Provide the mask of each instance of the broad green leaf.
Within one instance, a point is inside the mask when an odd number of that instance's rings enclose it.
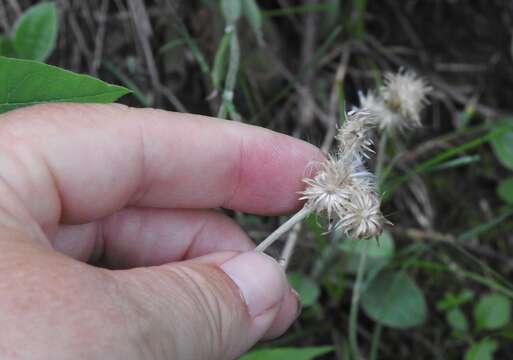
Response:
[[[46,2],[31,7],[19,18],[14,27],[13,42],[13,46],[16,53],[16,57],[33,60],[45,61],[51,53],[55,46],[58,27],[57,9],[54,3],[46,3]]]
[[[14,54],[14,49],[12,44],[12,40],[10,38],[0,35],[0,56],[4,56],[13,57],[15,53]]]
[[[239,18],[241,14],[241,1],[243,0],[221,0],[221,10],[227,24],[228,25],[233,25]]]
[[[364,291],[362,295],[362,308],[368,316],[377,322],[390,327],[399,328],[407,328],[419,325],[425,321],[427,313],[426,301],[421,290],[416,284],[413,279],[403,272],[386,272],[380,274],[374,278]]]
[[[306,307],[314,304],[317,300],[319,296],[320,291],[318,285],[311,279],[304,274],[300,272],[293,272],[288,275],[289,282],[293,288],[297,291],[300,296],[302,305]]]
[[[495,129],[502,127],[505,131],[497,136],[494,136],[490,141],[493,149],[499,161],[506,167],[513,170],[513,118],[505,118],[497,122]]]
[[[498,187],[497,189],[497,193],[500,198],[505,202],[508,204],[512,204],[513,206],[513,177],[512,177],[501,182]],[[512,145],[513,147],[513,142]]]
[[[239,360],[312,360],[319,356],[332,352],[333,348],[330,346],[321,346],[317,347],[293,348],[283,348],[265,349],[253,351],[241,357]]]
[[[453,330],[464,332],[468,331],[468,322],[466,317],[462,310],[458,307],[456,307],[446,312],[446,320]]]
[[[355,273],[358,267],[360,257],[366,247],[367,247],[367,256],[366,271],[379,267],[387,263],[393,256],[395,252],[395,246],[394,241],[390,233],[385,230],[380,236],[377,241],[372,239],[370,240],[352,240],[346,238],[340,242],[339,248],[348,254],[346,267],[347,271]]]
[[[242,8],[244,15],[248,20],[256,36],[259,45],[263,45],[262,17],[261,12],[255,0],[241,0],[242,4]]]
[[[481,298],[474,308],[474,319],[476,327],[479,330],[485,329],[488,330],[494,330],[502,327],[509,323],[511,319],[511,301],[504,295],[497,293],[493,293],[484,296]]]
[[[497,342],[493,339],[485,338],[478,342],[473,344],[467,351],[465,354],[465,360],[492,360],[494,352],[497,350],[498,346]]]
[[[90,76],[78,74],[56,67],[33,61],[0,57],[0,113],[6,112],[21,107],[44,103],[57,102],[100,103],[111,103],[131,91],[123,87],[108,84]]]

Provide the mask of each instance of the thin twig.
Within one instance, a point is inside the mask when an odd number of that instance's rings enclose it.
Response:
[[[358,315],[359,303],[362,287],[368,250],[368,246],[369,242],[367,241],[361,254],[360,257],[356,280],[354,285],[353,290],[349,320],[349,341],[352,355],[354,359],[362,359],[359,349],[357,335],[357,319]]]

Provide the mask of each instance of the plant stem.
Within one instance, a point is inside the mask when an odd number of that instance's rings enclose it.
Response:
[[[305,206],[288,220],[279,227],[258,245],[255,250],[261,252],[263,252],[271,245],[280,237],[290,229],[297,223],[301,221],[313,212],[311,209]]]
[[[370,360],[377,360],[378,358],[379,348],[381,337],[382,328],[382,324],[378,323],[377,323],[374,328],[372,339],[371,352],[370,356]]]
[[[365,266],[367,257],[368,249],[368,241],[367,241],[362,252],[360,256],[359,263],[356,280],[353,290],[351,306],[349,318],[349,341],[352,355],[352,359],[357,360],[362,359],[359,351],[357,335],[357,323],[358,311],[361,289],[363,282],[363,276],[365,272]]]

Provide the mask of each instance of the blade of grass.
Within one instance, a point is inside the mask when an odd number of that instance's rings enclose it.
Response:
[[[299,5],[286,7],[275,9],[262,11],[262,15],[266,17],[272,17],[287,16],[297,14],[302,14],[306,13],[330,11],[332,6],[328,4],[307,4],[305,5]]]
[[[305,66],[301,68],[299,73],[296,78],[298,84],[301,80],[310,69],[316,65],[319,59],[326,51],[332,44],[340,33],[343,27],[338,26],[330,33],[325,41],[317,50],[311,60]],[[251,118],[251,122],[255,122],[260,118],[267,113],[268,110],[274,105],[285,98],[294,88],[293,84],[289,83],[277,94],[268,103],[264,105],[263,109],[257,114]]]
[[[486,134],[463,144],[446,150],[431,158],[421,163],[408,172],[404,175],[397,178],[385,187],[384,197],[387,198],[391,196],[395,190],[412,176],[428,172],[441,163],[463,152],[477,147],[503,134],[507,129],[500,127],[492,130]],[[383,177],[385,178],[389,175],[384,172]]]
[[[151,106],[150,100],[135,83],[112,63],[107,60],[102,61],[102,65],[114,75],[122,84],[128,88],[133,91],[133,95],[137,98],[143,106],[147,107]]]
[[[468,240],[477,236],[487,231],[508,218],[513,214],[513,208],[509,208],[502,213],[498,216],[488,221],[470,229],[464,232],[457,237],[457,241],[463,241]]]

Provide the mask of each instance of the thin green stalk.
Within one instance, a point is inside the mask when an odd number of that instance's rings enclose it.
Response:
[[[382,328],[382,324],[377,322],[374,328],[371,347],[370,360],[377,360],[378,358],[380,341],[381,339]]]
[[[357,321],[358,315],[359,303],[365,270],[366,263],[368,251],[368,246],[369,242],[367,241],[362,252],[359,260],[359,264],[357,272],[356,281],[353,290],[350,313],[349,318],[349,341],[351,350],[352,358],[355,360],[362,359],[359,349],[357,335]]]
[[[224,118],[228,110],[231,113],[236,113],[235,107],[233,103],[234,92],[240,63],[240,47],[236,30],[234,27],[233,32],[230,41],[230,54],[228,68],[222,98],[222,103],[218,115],[219,118]]]
[[[305,5],[301,5],[291,6],[283,8],[262,11],[262,15],[266,17],[291,16],[290,15],[306,13],[317,12],[323,12],[331,10],[331,6],[327,4],[307,4]]]
[[[325,41],[316,51],[310,61],[306,64],[300,69],[299,74],[296,78],[298,83],[300,83],[302,78],[309,72],[312,67],[316,66],[318,61],[322,55],[326,53],[329,48],[336,39],[341,32],[343,27],[338,26],[328,35]],[[294,89],[294,85],[289,82],[282,90],[278,92],[275,97],[270,100],[260,111],[260,112],[251,118],[251,122],[255,122],[266,114],[271,107],[277,103],[282,100]]]
[[[504,128],[499,128],[491,131],[485,135],[465,143],[459,146],[448,149],[429,159],[416,166],[415,168],[408,172],[406,174],[395,179],[386,187],[385,197],[389,197],[398,187],[409,179],[414,175],[424,173],[443,162],[463,152],[477,147],[503,134],[505,130]],[[386,173],[384,177],[385,178],[389,175]]]

